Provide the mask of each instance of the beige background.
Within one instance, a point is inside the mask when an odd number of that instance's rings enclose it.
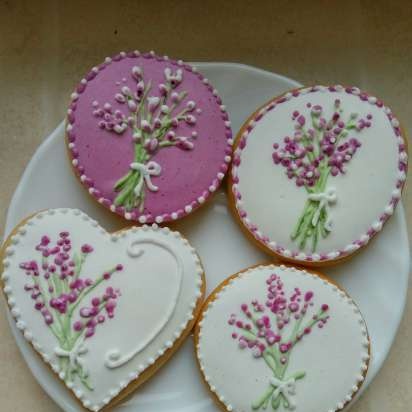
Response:
[[[410,1],[229,1],[117,1],[0,1],[0,229],[2,233],[8,204],[26,164],[39,144],[62,120],[69,95],[74,85],[89,68],[106,56],[125,50],[152,50],[189,61],[226,61],[241,62],[283,74],[304,83],[337,83],[357,85],[383,98],[396,112],[410,134],[412,127],[410,94],[412,90],[412,6]],[[412,409],[412,353],[412,294],[409,293],[408,305],[396,341],[380,374],[352,410],[356,412],[404,412]],[[50,400],[33,378],[20,355],[7,325],[5,311],[0,310],[0,411],[57,411],[58,407]],[[412,193],[410,189],[404,198],[411,235],[412,223]]]

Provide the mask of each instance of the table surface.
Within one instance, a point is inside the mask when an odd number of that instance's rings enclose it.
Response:
[[[348,1],[343,2],[311,1],[201,1],[89,1],[0,1],[0,163],[2,172],[0,182],[0,231],[3,232],[8,204],[25,166],[40,143],[62,120],[71,89],[87,70],[105,57],[123,50],[152,50],[189,61],[220,61],[245,63],[285,75],[306,84],[340,84],[356,85],[382,98],[396,112],[408,134],[412,128],[410,94],[412,87],[411,69],[412,65],[412,4],[408,1]],[[412,341],[412,295],[410,292],[405,313],[394,345],[379,375],[352,409],[353,412],[395,412],[409,410],[412,403],[412,355],[410,349]],[[19,353],[6,321],[5,310],[0,310],[0,395],[2,410],[51,412],[59,410],[33,378]],[[403,200],[407,216],[409,236],[412,232],[412,190],[406,190]]]

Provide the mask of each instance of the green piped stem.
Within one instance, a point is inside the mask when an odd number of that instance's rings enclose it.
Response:
[[[296,225],[291,235],[291,239],[298,242],[299,249],[301,250],[305,249],[308,240],[311,241],[311,248],[312,252],[316,251],[317,246],[320,234],[324,239],[329,233],[326,227],[326,223],[328,219],[328,215],[325,207],[321,210],[319,218],[315,226],[313,223],[313,218],[319,207],[319,202],[313,200],[307,199],[305,205]],[[308,194],[316,194],[324,192],[330,172],[330,167],[325,163],[320,166],[321,171],[319,179],[317,183],[313,188],[307,187],[306,188]]]

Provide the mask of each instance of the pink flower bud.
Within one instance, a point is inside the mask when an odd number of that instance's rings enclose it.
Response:
[[[148,97],[147,102],[148,100],[148,106],[149,112],[153,113],[159,105],[160,101],[159,97],[155,97],[151,96],[152,97]]]
[[[125,86],[124,85],[121,89],[122,94],[125,96],[131,96],[132,94],[130,89],[128,88],[130,87]]]
[[[115,95],[115,99],[117,102],[122,104],[126,102],[126,100],[125,98],[122,94],[118,93]]]
[[[84,326],[82,322],[80,321],[75,321],[73,325],[73,329],[78,332],[82,330]]]
[[[168,90],[165,84],[161,83],[158,86],[158,88],[160,92],[161,95],[164,96],[166,95]]]
[[[143,74],[143,70],[138,66],[133,66],[132,71],[132,75],[134,78],[134,79],[138,81],[141,80]]]
[[[137,110],[137,106],[136,102],[132,99],[128,99],[128,102],[127,102],[129,110],[132,112],[135,112]]]
[[[81,248],[82,253],[87,254],[93,252],[93,247],[91,245],[87,244],[83,244]]]
[[[171,97],[172,102],[177,103],[179,100],[179,94],[175,92],[172,92]]]

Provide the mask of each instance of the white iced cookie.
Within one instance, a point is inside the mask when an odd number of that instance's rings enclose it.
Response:
[[[334,412],[343,409],[358,391],[364,380],[369,365],[369,338],[365,323],[357,307],[348,295],[324,278],[308,272],[285,266],[268,265],[252,268],[231,277],[218,286],[206,301],[195,330],[196,351],[202,375],[218,403],[228,411],[246,412],[261,411]]]
[[[249,236],[267,252],[287,260],[316,265],[334,262],[346,258],[367,244],[382,228],[393,212],[400,199],[407,172],[407,150],[405,137],[397,119],[382,101],[354,87],[346,88],[339,86],[315,86],[291,91],[272,100],[260,109],[246,122],[237,136],[231,173],[230,196],[235,215]]]
[[[97,411],[128,393],[146,380],[170,357],[190,331],[201,304],[204,289],[202,268],[196,252],[180,234],[155,225],[128,229],[112,234],[107,232],[85,214],[75,209],[51,209],[37,214],[21,223],[7,240],[2,250],[2,282],[7,301],[18,328],[41,356],[86,408]]]

